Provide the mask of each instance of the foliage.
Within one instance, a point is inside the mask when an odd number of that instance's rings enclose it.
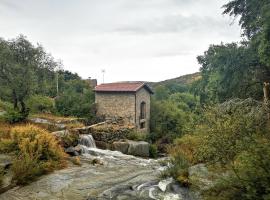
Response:
[[[253,42],[257,43],[258,48],[258,52],[260,56],[262,62],[269,67],[270,67],[270,30],[270,4],[268,0],[263,0],[259,1],[255,0],[230,0],[224,7],[224,14],[228,14],[231,16],[237,17],[240,16],[239,24],[240,24],[243,31],[243,35]],[[268,67],[267,72],[269,76],[269,68]]]
[[[2,101],[0,98],[0,111],[3,110],[1,111],[11,110],[12,108],[12,104],[6,101]]]
[[[160,101],[162,100],[166,100],[169,96],[169,91],[165,86],[161,85],[159,87],[158,85],[155,89],[154,97],[155,99]]]
[[[226,102],[215,107],[206,110],[200,122],[196,127],[193,134],[185,136],[176,140],[174,144],[170,149],[174,166],[169,173],[175,177],[180,177],[179,181],[190,182],[181,176],[188,166],[203,162],[213,166],[219,170],[228,172],[226,176],[221,176],[213,187],[203,193],[205,199],[214,199],[217,195],[222,199],[269,199],[270,187],[269,181],[270,174],[268,169],[269,159],[264,159],[270,157],[270,147],[269,149],[270,139],[268,133],[269,130],[267,114],[260,102],[250,99],[243,100],[235,99]],[[182,161],[177,164],[178,157]]]
[[[78,145],[79,138],[79,134],[75,132],[74,133],[66,134],[65,134],[62,136],[61,137],[60,141],[61,141],[60,143],[62,147],[66,148]]]
[[[200,96],[200,100],[202,104],[217,103],[221,103],[231,98],[245,98],[252,97],[256,99],[261,99],[263,78],[264,71],[259,69],[261,64],[254,48],[246,42],[239,45],[235,43],[229,44],[211,45],[207,51],[202,56],[198,56],[198,61],[202,66],[201,68],[202,78],[193,84],[197,86],[192,88],[195,94]]]
[[[158,150],[156,145],[155,144],[151,144],[149,147],[149,156],[152,158],[157,158],[158,156]]]
[[[196,119],[196,117],[194,113],[197,109],[198,99],[192,95],[188,93],[176,93],[169,96],[167,100],[159,101],[152,99],[151,104],[151,110],[150,129],[151,133],[149,137],[154,142],[163,137],[167,138],[168,142],[172,141],[173,139],[182,135],[185,133],[189,132]]]
[[[137,141],[144,141],[148,138],[145,137],[147,137],[145,133],[138,132],[134,130],[132,131],[130,131],[127,136],[127,139]]]
[[[174,177],[181,185],[186,187],[190,185],[191,184],[188,178],[189,174],[188,173],[188,168],[190,167],[190,163],[183,157],[179,155],[178,155],[174,157],[173,157],[171,161],[171,165],[161,174],[163,177]]]
[[[265,134],[267,121],[267,116],[262,106],[259,102],[254,101],[251,99],[243,100],[236,99],[225,103],[214,109],[205,113],[205,118],[202,125],[198,126],[196,131],[201,137],[202,142],[198,152],[200,159],[205,161],[214,163],[217,162],[225,165],[229,163],[234,160],[238,154],[248,149],[255,141],[256,136]]]
[[[9,96],[13,103],[15,110],[20,109],[21,114],[27,114],[27,108],[25,104],[25,100],[34,92],[36,88],[39,88],[39,75],[42,70],[53,70],[57,65],[57,64],[50,55],[46,54],[41,46],[36,47],[29,42],[24,36],[21,35],[15,39],[9,40],[0,39],[0,82],[5,90],[4,92]]]
[[[45,96],[37,95],[33,95],[26,102],[29,108],[32,113],[53,113],[55,111],[54,104],[54,100],[51,98]]]
[[[7,110],[5,114],[2,117],[5,121],[11,124],[12,124],[25,121],[28,115],[28,111],[23,112],[23,113],[14,109],[10,109],[8,110]]]
[[[15,126],[10,130],[8,138],[1,138],[0,142],[1,152],[14,152],[17,156],[12,167],[13,177],[13,181],[19,184],[25,184],[42,174],[49,172],[55,169],[60,168],[64,166],[64,162],[65,154],[63,150],[57,142],[54,136],[44,130],[32,125],[26,125],[22,126]]]
[[[57,110],[61,115],[68,116],[84,117],[89,118],[89,119],[94,118],[95,112],[94,98],[94,94],[92,90],[90,89],[88,84],[86,82],[79,80],[73,80],[66,83],[66,90],[62,93],[56,98],[56,108]]]

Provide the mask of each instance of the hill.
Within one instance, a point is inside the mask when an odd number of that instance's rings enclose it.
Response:
[[[196,72],[196,73],[184,75],[179,77],[162,81],[158,82],[150,82],[149,85],[154,89],[158,87],[159,86],[163,86],[170,89],[171,90],[181,91],[182,89],[183,91],[185,90],[195,81],[201,78],[201,74],[200,72]]]

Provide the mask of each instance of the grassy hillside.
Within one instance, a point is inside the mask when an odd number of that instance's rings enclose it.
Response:
[[[200,72],[196,72],[196,73],[184,75],[179,77],[162,81],[158,82],[150,82],[149,85],[155,90],[157,87],[162,86],[163,86],[169,89],[174,91],[170,91],[173,93],[178,91],[182,92],[186,90],[191,84],[192,83],[197,80],[201,78],[201,74]]]
[[[196,73],[184,75],[176,78],[170,79],[163,81],[159,82],[155,82],[149,83],[152,87],[155,87],[161,85],[167,85],[173,83],[181,84],[186,85],[188,85],[202,77],[200,72],[196,72]]]

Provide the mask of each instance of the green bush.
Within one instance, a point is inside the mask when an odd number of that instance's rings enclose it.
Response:
[[[13,108],[13,105],[10,103],[9,102],[0,100],[0,111],[3,110],[4,111],[9,110]]]
[[[26,104],[27,104],[29,108],[32,113],[53,113],[55,110],[54,104],[54,100],[51,98],[45,96],[37,95],[33,95],[27,100]]]
[[[186,187],[190,185],[191,184],[189,180],[188,168],[191,166],[189,162],[183,157],[179,155],[179,156],[174,157],[172,158],[170,167],[163,172],[162,176],[165,177],[174,177],[181,185]]]
[[[141,133],[136,131],[132,131],[128,133],[130,134],[127,135],[127,139],[137,141],[146,141],[146,134],[145,133]]]
[[[189,182],[188,175],[186,180],[184,176],[178,174],[185,174],[185,170],[189,164],[205,163],[215,171],[224,172],[227,176],[218,176],[213,186],[203,192],[204,199],[213,200],[218,196],[220,200],[225,200],[229,199],[234,200],[240,199],[245,200],[250,200],[269,199],[270,195],[270,173],[269,169],[270,161],[270,148],[269,127],[268,114],[264,109],[260,102],[255,101],[251,99],[243,100],[236,99],[226,102],[208,110],[204,114],[203,118],[194,131],[194,135],[187,135],[177,140],[174,146],[170,151],[173,158],[173,162],[174,166],[170,169],[170,173],[180,181]]]
[[[5,121],[12,124],[24,121],[24,119],[25,121],[28,115],[28,111],[27,111],[24,113],[22,113],[18,111],[13,109],[8,109],[10,110],[7,110],[5,114],[2,117]]]
[[[57,112],[65,116],[73,116],[87,118],[90,120],[95,117],[95,112],[94,95],[92,91],[88,90],[83,90],[83,92],[82,93],[71,91],[67,91],[58,96],[55,101]]]
[[[158,150],[156,145],[155,144],[151,144],[149,148],[149,154],[151,158],[157,158],[158,156]]]

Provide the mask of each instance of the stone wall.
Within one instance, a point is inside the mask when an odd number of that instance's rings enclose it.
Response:
[[[125,120],[127,124],[135,124],[135,94],[133,93],[102,93],[96,92],[95,96],[97,107],[97,115],[100,116],[104,116],[107,118],[114,118],[121,117]]]
[[[134,131],[135,127],[133,126],[114,124],[110,122],[104,122],[98,124],[86,127],[81,128],[77,128],[73,130],[75,133],[82,134],[91,134],[93,137],[96,143],[97,147],[102,148],[108,148],[110,149],[111,144],[116,141],[123,140],[121,139],[126,139],[130,133]]]
[[[141,88],[136,94],[136,127],[138,131],[143,132],[149,132],[150,124],[150,95],[148,91],[144,88]],[[146,108],[146,118],[143,120],[140,119],[140,106],[142,102],[145,102]],[[140,123],[143,122],[145,123],[145,127],[144,129],[140,129]]]

